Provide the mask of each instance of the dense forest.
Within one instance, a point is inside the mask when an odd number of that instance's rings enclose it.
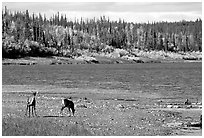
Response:
[[[198,19],[194,21],[166,22],[138,23],[126,22],[120,19],[117,21],[110,21],[108,17],[103,16],[99,18],[87,19],[77,19],[74,21],[68,20],[68,15],[63,15],[58,12],[49,19],[44,15],[31,13],[27,10],[24,12],[17,11],[12,13],[6,7],[2,12],[2,54],[3,58],[17,58],[29,56],[64,56],[68,57],[77,56],[79,50],[87,50],[90,52],[106,52],[112,48],[124,49],[130,51],[133,49],[137,49],[149,51],[150,50],[158,50],[178,52],[180,51],[184,52],[193,51],[202,51],[202,20]]]

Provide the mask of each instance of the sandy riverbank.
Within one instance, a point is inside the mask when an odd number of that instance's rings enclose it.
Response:
[[[3,65],[29,65],[44,64],[48,65],[65,64],[125,64],[144,63],[148,63],[179,62],[202,62],[202,52],[198,52],[178,53],[159,51],[144,51],[134,50],[130,52],[128,52],[124,50],[119,49],[115,49],[113,52],[109,53],[99,53],[101,54],[95,53],[81,52],[81,55],[76,57],[55,57],[57,56],[49,57],[30,57],[15,59],[3,59],[2,62]]]

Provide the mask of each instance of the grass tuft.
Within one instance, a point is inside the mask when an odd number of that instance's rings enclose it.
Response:
[[[2,121],[2,135],[5,136],[88,136],[93,135],[88,130],[78,124],[70,124],[64,125],[63,122],[59,123],[55,123],[60,120],[55,119],[45,118],[14,118],[11,117],[7,118],[3,118]]]

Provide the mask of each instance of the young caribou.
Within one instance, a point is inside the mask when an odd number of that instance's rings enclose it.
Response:
[[[71,112],[70,109],[72,110],[73,117],[74,115],[75,109],[74,108],[74,103],[70,100],[65,98],[63,99],[62,100],[62,105],[64,106],[62,106],[60,114],[62,114],[63,110],[63,109],[67,107],[68,108],[69,112]]]
[[[35,112],[35,116],[37,116],[36,111],[36,96],[37,92],[33,92],[32,96],[28,97],[27,101],[26,114],[25,114],[27,117],[27,113],[29,110],[29,118],[30,116],[30,107],[32,111],[31,110],[33,117]]]

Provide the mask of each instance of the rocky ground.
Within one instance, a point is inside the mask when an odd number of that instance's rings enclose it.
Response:
[[[40,57],[29,57],[17,59],[3,59],[2,62],[3,65],[27,65],[46,64],[52,65],[61,64],[117,64],[138,63],[151,63],[172,62],[201,62],[202,60],[202,52],[186,52],[188,53],[181,52],[177,53],[160,51],[146,51],[138,50],[136,49],[130,52],[120,49],[116,49],[112,52],[100,53],[92,53],[85,51],[80,51],[80,52],[79,56],[67,57],[56,57],[56,56],[44,58]]]
[[[185,135],[202,136],[202,130],[200,127],[200,116],[202,113],[202,103],[199,101],[188,105],[184,105],[184,101],[176,99],[171,100],[163,99],[159,99],[152,95],[151,94],[147,96],[143,95],[139,96],[125,91],[114,90],[92,89],[68,88],[63,88],[54,86],[10,85],[3,85],[2,104],[2,134],[5,135],[81,135],[114,136],[129,135],[148,136]],[[25,116],[26,102],[26,98],[30,93],[30,89],[39,91],[37,98],[37,109],[38,117],[31,117],[29,118]],[[72,116],[66,109],[62,115],[59,114],[61,106],[61,98],[71,96],[74,103],[76,111],[75,116]],[[55,92],[60,91],[60,94]]]

